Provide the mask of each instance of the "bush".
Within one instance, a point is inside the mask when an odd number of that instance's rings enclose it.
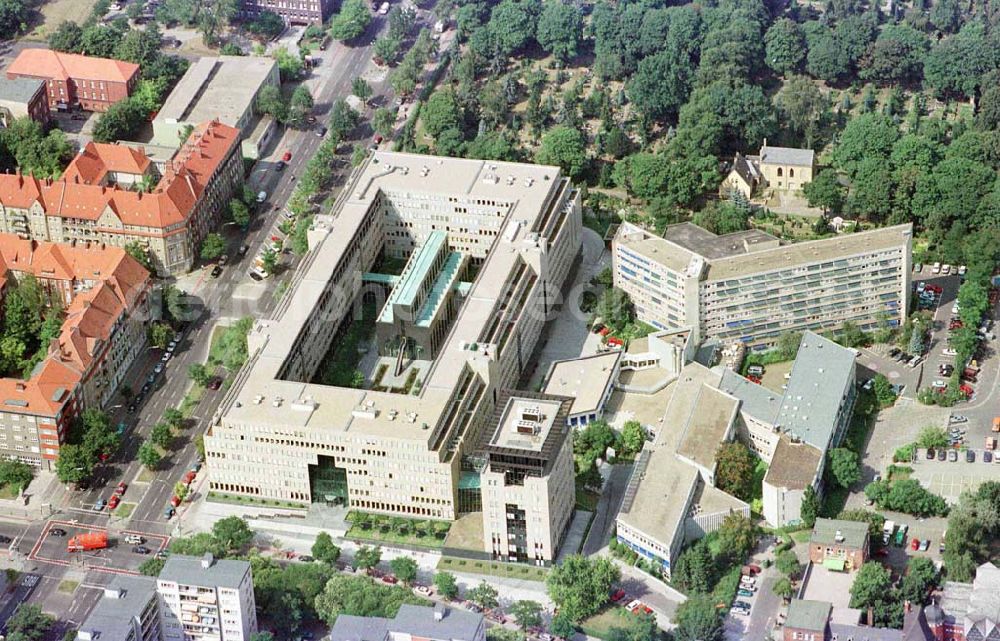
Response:
[[[893,462],[911,462],[916,452],[916,444],[909,444],[896,449],[893,455]]]

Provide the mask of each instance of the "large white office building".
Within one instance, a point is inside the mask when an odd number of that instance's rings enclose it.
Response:
[[[239,372],[205,438],[210,487],[215,492],[309,504],[314,501],[346,502],[352,509],[425,519],[455,519],[463,456],[477,449],[502,390],[514,387],[529,360],[580,247],[582,226],[579,193],[557,167],[376,152],[352,175],[329,215],[318,216],[309,236],[310,250],[273,318],[257,321],[248,338],[250,359]],[[379,287],[392,287],[387,299],[408,318],[391,320],[396,333],[384,348],[393,361],[362,388],[334,387],[313,382],[325,356],[362,308],[358,301],[378,299],[385,294]],[[370,274],[378,258],[388,256],[408,260],[398,277]],[[426,341],[413,339],[426,333],[432,318],[432,337]],[[427,241],[446,246],[419,252]],[[433,358],[419,348],[432,345]],[[438,313],[445,300],[452,311]]]
[[[782,332],[837,329],[847,320],[868,331],[883,323],[896,327],[906,319],[910,290],[912,225],[906,224],[800,243],[783,244],[775,237],[756,229],[719,236],[688,222],[668,227],[662,238],[627,222],[621,226],[613,242],[614,284],[629,295],[640,319],[660,329],[691,327],[696,344],[713,337],[725,343],[740,341],[755,349],[770,349]]]

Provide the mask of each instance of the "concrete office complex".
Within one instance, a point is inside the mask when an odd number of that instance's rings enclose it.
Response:
[[[567,417],[568,424],[573,427],[582,427],[603,417],[604,409],[612,393],[620,371],[622,356],[621,351],[611,351],[574,359],[555,361],[550,365],[542,392],[547,394],[571,397],[573,401]]]
[[[656,435],[651,445],[647,443],[636,463],[617,518],[617,540],[659,566],[667,577],[683,546],[718,528],[727,515],[734,512],[749,516],[749,506],[715,487],[716,452],[721,443],[739,439],[770,464],[763,482],[763,513],[770,526],[798,523],[804,490],[811,485],[819,494],[827,448],[836,447],[845,432],[855,400],[855,353],[810,332],[805,332],[783,396],[754,383],[720,365],[710,369],[696,362],[687,362],[669,383],[672,387],[665,412],[657,424],[643,426]],[[687,353],[686,346],[675,340],[677,353]],[[665,352],[660,360],[673,361]],[[667,342],[657,350],[663,352]]]
[[[770,465],[763,481],[764,517],[770,525],[778,527],[799,522],[802,498],[808,486],[818,493],[822,492],[821,481],[828,450],[839,445],[849,425],[856,397],[856,356],[854,352],[812,332],[805,332],[783,394],[779,394],[726,369],[719,387],[740,400],[741,421],[738,427],[739,438]]]
[[[500,395],[494,422],[495,428],[485,447],[486,464],[481,474],[484,549],[495,559],[547,565],[555,560],[559,546],[569,524],[575,503],[575,476],[571,432],[567,419],[572,399],[525,392],[505,392]]]
[[[484,641],[486,637],[485,618],[480,614],[460,610],[439,604],[433,607],[426,607],[403,604],[394,618],[374,617],[365,617],[343,614],[338,616],[330,632],[329,641]]]
[[[688,363],[676,380],[654,441],[643,449],[637,460],[616,520],[617,540],[659,567],[668,578],[684,544],[717,529],[728,514],[736,512],[749,518],[750,506],[714,487],[715,454],[720,444],[734,437],[739,400],[717,389],[721,374],[696,363]]]
[[[36,78],[20,77],[10,79],[4,76],[0,76],[0,127],[10,127],[14,119],[25,117],[44,124],[50,119],[50,113],[46,93],[46,84],[44,80]]]
[[[161,641],[160,625],[156,587],[156,580],[150,577],[118,575],[114,577],[109,585],[105,588],[101,599],[87,617],[80,625],[76,637],[77,641]]]
[[[0,232],[16,234],[24,238],[57,242],[99,242],[121,248],[134,241],[147,248],[157,272],[162,275],[186,272],[194,265],[203,238],[219,224],[222,210],[228,206],[231,194],[243,183],[243,161],[239,151],[239,131],[215,120],[198,126],[166,165],[162,177],[141,148],[89,142],[67,167],[60,180],[44,179],[22,174],[0,174]],[[137,183],[148,185],[148,192],[135,188]]]
[[[270,58],[253,56],[210,56],[201,58],[191,65],[169,95],[153,121],[153,144],[177,147],[184,141],[180,138],[186,128],[211,120],[217,120],[223,124],[240,130],[241,139],[249,136],[256,122],[256,104],[261,91],[266,86],[280,87],[280,80],[276,61]],[[244,154],[256,158],[256,153]]]
[[[436,519],[456,519],[458,490],[464,455],[474,453],[498,403],[501,390],[513,388],[528,361],[581,245],[580,195],[556,167],[377,152],[352,174],[329,216],[318,216],[309,234],[310,251],[272,319],[257,321],[248,338],[250,356],[221,405],[205,437],[211,491],[309,504],[313,501],[346,502],[351,508],[386,514]],[[408,278],[368,276],[381,255],[406,260],[427,243],[437,241],[444,231],[448,251],[464,254],[476,277],[468,284],[455,283],[454,317],[434,350],[437,358],[427,361],[405,333],[399,336],[394,356],[367,377],[365,389],[333,387],[313,382],[331,345],[336,346],[352,320],[363,313],[362,301],[384,300],[384,287],[407,287]],[[384,378],[394,377],[408,394],[393,393]],[[432,295],[412,308],[437,305]],[[392,290],[388,300],[398,300],[404,295]],[[270,474],[259,474],[264,463]]]
[[[173,555],[168,558],[156,581],[162,641],[248,641],[257,630],[256,610],[250,563],[242,560],[216,560],[210,553],[201,558]]]
[[[202,558],[174,555],[169,557],[157,578],[116,576],[104,591],[103,598],[80,626],[76,637],[78,641],[246,641],[257,631],[256,613],[250,564],[245,561],[215,559],[209,554]]]
[[[246,18],[253,19],[263,11],[269,11],[278,15],[291,24],[322,24],[329,18],[333,11],[335,4],[335,0],[241,0],[240,7],[240,15]]]
[[[864,329],[874,329],[881,321],[895,327],[902,323],[909,306],[912,226],[908,224],[784,246],[777,238],[756,229],[718,236],[688,222],[670,226],[661,238],[629,223],[621,225],[613,243],[614,284],[631,296],[638,318],[658,328],[691,328],[695,344],[714,337],[723,342],[740,341],[755,349],[771,348],[781,332],[836,329],[849,320]]]

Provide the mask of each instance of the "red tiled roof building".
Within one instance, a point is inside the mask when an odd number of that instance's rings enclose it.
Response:
[[[38,49],[31,48],[22,50],[6,71],[8,79],[21,78],[36,78],[45,81],[49,108],[58,109],[81,108],[88,111],[104,112],[113,104],[128,97],[134,89],[139,79],[139,68],[137,64],[110,59],[54,51],[49,49]]]

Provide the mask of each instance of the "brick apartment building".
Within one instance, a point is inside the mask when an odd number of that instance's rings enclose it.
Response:
[[[36,78],[8,78],[0,75],[0,127],[9,127],[14,119],[25,117],[44,124],[50,119],[50,113],[46,93],[46,82]]]
[[[48,297],[50,305],[59,305],[65,312],[59,336],[49,345],[47,355],[25,380],[14,377],[0,378],[0,456],[17,459],[37,467],[51,469],[73,417],[87,407],[101,407],[112,399],[128,368],[145,346],[150,286],[149,273],[122,249],[95,244],[77,243],[64,244],[42,243],[0,233],[0,296],[6,297],[8,291],[29,276],[34,277]]]
[[[809,543],[809,552],[810,562],[838,571],[849,571],[859,569],[868,558],[869,546],[869,537],[868,524],[863,522],[818,518],[815,523]]]
[[[161,175],[142,149],[120,145],[91,143],[72,161],[60,179],[41,179],[16,173],[0,175],[0,232],[51,242],[97,242],[120,247],[135,241],[148,248],[157,272],[161,274],[181,273],[190,269],[196,260],[201,240],[218,224],[221,212],[244,179],[239,130],[215,121],[200,124],[166,166]]]
[[[6,70],[7,79],[36,78],[46,82],[49,108],[63,110],[78,108],[88,111],[105,112],[112,104],[129,97],[139,80],[139,68],[137,64],[110,59],[54,51],[49,49],[24,49]]]
[[[335,0],[242,0],[240,6],[240,15],[251,20],[263,11],[270,11],[278,15],[288,24],[317,24],[322,25],[334,10]]]

